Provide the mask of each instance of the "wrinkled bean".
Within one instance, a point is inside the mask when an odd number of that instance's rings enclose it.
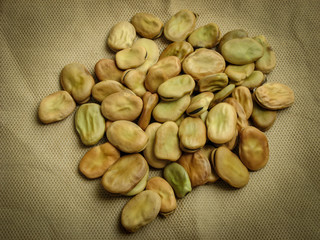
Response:
[[[88,103],[80,106],[77,111],[75,117],[75,126],[77,131],[80,136],[82,143],[86,145],[95,145],[103,136],[105,132],[105,120],[101,113],[100,106],[99,104],[93,103]]]
[[[47,124],[63,120],[64,119],[70,115],[74,110],[76,108],[76,104],[74,100],[70,94],[66,91],[58,91],[43,98],[39,106],[38,112],[38,116],[41,122]]]
[[[268,141],[266,135],[262,132],[256,128],[251,126],[248,126],[241,131],[240,134],[239,151],[239,155],[242,162],[248,169],[256,171],[262,168],[267,164],[269,157],[269,150]]]
[[[85,176],[90,179],[98,178],[102,176],[112,164],[116,162],[120,157],[120,152],[108,142],[105,143],[92,148],[84,155],[79,164],[79,171]]]
[[[88,102],[90,98],[92,87],[94,86],[95,82],[93,78],[84,65],[83,65],[79,63],[72,63],[67,65],[62,69],[60,77],[60,81],[63,89],[69,93],[74,99],[77,103],[82,104]]]

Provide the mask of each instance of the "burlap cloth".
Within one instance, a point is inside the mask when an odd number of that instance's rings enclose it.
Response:
[[[127,1],[77,0],[62,1],[23,1],[1,0],[1,98],[0,121],[1,125],[0,206],[0,239],[237,239],[320,239],[320,119],[320,81],[320,33],[320,1],[255,1],[172,1]],[[270,158],[266,167],[259,171],[250,173],[249,185],[237,191],[221,181],[214,184],[198,187],[183,199],[178,200],[178,207],[174,214],[166,218],[160,217],[134,234],[127,234],[120,225],[120,211],[130,198],[114,197],[107,194],[100,184],[100,179],[88,181],[78,171],[78,163],[89,148],[82,145],[74,127],[74,113],[65,120],[51,125],[42,125],[37,118],[37,109],[42,98],[60,89],[59,74],[64,65],[75,61],[83,63],[93,75],[94,64],[101,58],[114,58],[114,54],[105,46],[109,29],[119,21],[128,20],[137,12],[151,12],[166,22],[172,14],[184,8],[189,9],[199,14],[198,27],[210,22],[218,24],[223,34],[233,29],[240,28],[246,29],[251,36],[264,34],[276,53],[278,65],[268,77],[268,82],[277,81],[288,85],[294,90],[296,99],[294,105],[288,109],[280,111],[273,127],[267,132],[270,148]],[[162,38],[156,41],[162,50],[168,42]],[[160,175],[162,171],[152,171],[151,176]]]

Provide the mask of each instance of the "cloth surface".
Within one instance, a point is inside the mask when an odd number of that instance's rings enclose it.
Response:
[[[160,0],[138,1],[112,0],[29,1],[21,0],[17,1],[1,0],[1,71],[0,122],[1,126],[0,199],[0,239],[237,239],[320,239],[320,140],[320,89],[319,85],[320,23],[320,4],[319,0],[299,1],[264,1],[246,0],[188,1]],[[114,58],[114,53],[106,47],[107,33],[116,22],[130,19],[136,12],[149,12],[159,17],[165,22],[180,9],[188,9],[199,14],[196,28],[211,22],[217,23],[223,34],[231,30],[241,28],[247,30],[250,36],[264,34],[277,55],[277,66],[268,76],[268,81],[285,83],[295,91],[295,102],[293,106],[279,112],[275,124],[266,132],[270,148],[270,158],[266,167],[259,171],[250,172],[250,181],[246,187],[236,190],[221,181],[196,188],[183,199],[178,200],[178,207],[174,213],[166,218],[158,216],[153,222],[133,234],[126,233],[120,225],[120,215],[123,207],[130,198],[110,196],[101,186],[100,179],[87,180],[78,171],[78,163],[89,148],[82,145],[74,127],[74,113],[63,121],[47,125],[41,124],[37,116],[39,103],[46,96],[61,89],[58,76],[65,65],[72,62],[81,62],[94,76],[94,65],[101,58]],[[168,43],[163,37],[156,40],[162,51]],[[150,176],[161,175],[161,171],[152,170]]]

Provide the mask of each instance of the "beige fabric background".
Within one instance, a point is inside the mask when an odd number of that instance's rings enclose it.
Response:
[[[0,239],[236,239],[320,239],[320,141],[320,89],[319,85],[320,23],[320,4],[319,0],[301,1],[256,1],[224,1],[181,1],[167,0],[129,1],[121,0],[113,1],[91,0],[23,1],[1,0],[1,73],[0,122],[1,130],[0,195]],[[119,220],[121,209],[130,198],[109,196],[101,187],[100,180],[86,180],[77,172],[78,163],[88,148],[81,144],[74,128],[74,113],[64,121],[49,125],[42,125],[37,118],[37,108],[42,98],[60,89],[59,74],[64,65],[76,61],[83,63],[93,73],[94,64],[101,58],[113,58],[114,54],[106,48],[107,35],[111,27],[119,21],[128,20],[137,12],[143,11],[153,13],[166,22],[171,15],[184,7],[200,14],[197,27],[210,22],[218,23],[223,34],[235,28],[245,28],[251,36],[264,34],[276,52],[277,58],[277,68],[268,76],[268,81],[276,81],[289,85],[295,91],[296,101],[292,107],[280,112],[274,126],[267,133],[270,146],[270,160],[265,168],[257,172],[250,172],[250,183],[244,189],[234,190],[221,181],[214,184],[198,187],[184,199],[178,201],[178,208],[175,213],[167,218],[158,217],[155,221],[134,234],[124,233]],[[162,38],[156,41],[162,49],[168,42]],[[151,176],[160,175],[161,171],[152,171]]]

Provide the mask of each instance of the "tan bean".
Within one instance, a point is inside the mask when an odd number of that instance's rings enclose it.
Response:
[[[257,60],[263,56],[264,50],[261,44],[255,40],[251,38],[235,38],[225,42],[221,48],[221,53],[227,62],[228,62],[235,65],[243,65],[255,62]]]
[[[169,56],[160,60],[154,65],[150,68],[147,74],[145,81],[145,86],[147,90],[153,93],[157,92],[158,87],[164,82],[169,79],[178,75],[181,71],[181,63],[178,57],[174,56]]]
[[[213,23],[209,23],[193,31],[188,38],[188,42],[192,44],[193,47],[197,47],[212,48],[216,46],[219,42],[221,38],[221,33],[219,28],[217,24]]]
[[[144,63],[135,69],[137,70],[144,73],[146,75],[149,69],[149,68],[156,64],[159,58],[160,53],[158,45],[152,40],[145,38],[140,38],[133,43],[132,47],[136,47],[141,46],[145,48],[147,52],[147,54],[146,59]]]
[[[237,29],[230,31],[223,35],[223,36],[220,41],[218,48],[218,51],[221,52],[221,49],[225,42],[226,42],[232,39],[237,38],[243,38],[248,37],[248,33],[245,30],[241,29]]]
[[[154,177],[150,179],[149,179],[147,183],[146,190],[151,190],[159,194],[159,195],[161,199],[161,203],[160,214],[166,216],[174,212],[174,211],[177,207],[176,199],[175,196],[174,191],[168,182],[164,179],[160,177]]]
[[[124,120],[119,120],[112,123],[111,124],[108,128],[107,133],[107,137],[111,144],[121,151],[128,153],[135,153],[140,152],[144,150],[148,142],[148,137],[142,129],[136,124],[132,122]]]
[[[199,79],[198,84],[200,93],[201,92],[215,92],[222,89],[228,85],[229,81],[227,74],[223,73],[217,73],[215,74],[209,75],[203,78]]]
[[[234,107],[236,111],[237,115],[237,130],[240,131],[245,127],[248,126],[248,122],[246,114],[242,106],[235,98],[229,97],[224,100],[224,102],[228,103]]]
[[[74,99],[77,103],[82,104],[88,102],[90,98],[91,94],[92,87],[94,86],[95,82],[93,78],[84,65],[83,65],[79,63],[72,63],[67,65],[62,69],[60,77],[60,81],[63,89],[69,93]]]
[[[219,176],[215,173],[214,166],[214,159],[212,162],[212,155],[214,156],[213,152],[215,152],[216,148],[214,146],[207,144],[201,149],[200,150],[202,153],[208,160],[209,161],[211,166],[211,170],[208,177],[207,183],[212,183],[216,182],[219,178]]]
[[[234,107],[227,103],[219,103],[212,108],[209,112],[206,120],[207,130],[207,134],[210,141],[216,144],[222,144],[227,142],[230,141],[233,137],[236,129],[237,115],[235,110]]]
[[[232,93],[232,97],[236,99],[242,106],[246,114],[246,118],[249,119],[252,113],[253,109],[253,103],[251,94],[250,90],[246,87],[242,86],[237,86]]]
[[[145,86],[144,85],[145,77],[146,79],[146,74],[142,71],[134,69],[129,69],[123,73],[123,75],[121,79],[121,83],[122,83],[135,93],[137,96],[142,97],[146,92]]]
[[[204,92],[192,97],[191,102],[189,106],[186,111],[186,113],[190,116],[195,117],[199,116],[203,113],[206,112],[210,104],[214,97],[214,94],[210,92]]]
[[[158,129],[155,136],[154,151],[155,156],[159,159],[164,160],[173,161],[177,161],[180,157],[182,153],[179,147],[178,128],[177,124],[176,123],[171,121],[166,121],[168,122],[163,123]]]
[[[70,115],[74,110],[76,108],[76,104],[74,100],[70,94],[66,91],[58,91],[43,98],[39,106],[38,113],[39,120],[43,123],[47,124],[63,120],[64,119]]]
[[[191,95],[193,91],[195,86],[195,82],[191,76],[186,74],[182,75],[180,75],[169,79],[160,85],[157,91],[162,100],[167,101],[173,101],[177,100],[187,94]]]
[[[148,167],[146,172],[144,176],[137,184],[134,188],[127,193],[123,194],[125,196],[132,196],[136,195],[144,190],[147,184],[149,173],[149,167]]]
[[[140,46],[134,46],[136,47],[126,48],[117,52],[115,56],[117,67],[123,70],[134,68],[135,68],[141,65],[145,62],[147,55],[146,49],[144,47]]]
[[[181,123],[179,127],[179,133],[180,147],[183,151],[191,153],[196,151],[203,147],[205,144],[207,139],[205,123],[199,118],[187,117]]]
[[[160,169],[165,167],[169,162],[169,161],[159,159],[155,156],[154,152],[154,148],[155,136],[157,131],[161,125],[160,123],[156,122],[149,124],[148,126],[145,131],[145,132],[149,139],[145,149],[143,150],[143,154],[149,165],[154,168]]]
[[[243,86],[247,87],[251,90],[260,86],[265,80],[265,75],[260,71],[253,71],[250,76],[249,76],[245,79],[244,79],[240,85]]]
[[[152,39],[160,37],[163,31],[163,23],[159,18],[152,14],[148,13],[137,13],[132,17],[131,22],[135,28],[137,33],[141,36],[150,39]]]
[[[90,179],[98,178],[102,176],[112,164],[114,164],[120,157],[120,152],[108,142],[103,144],[96,146],[91,149],[84,155],[79,164],[79,171],[86,177]]]
[[[138,118],[142,110],[143,106],[143,102],[141,98],[130,93],[124,91],[120,91],[112,94],[108,96],[102,101],[101,106],[101,111],[104,117],[108,118],[107,119],[112,121],[123,120],[133,121]]]
[[[231,95],[235,88],[235,86],[234,84],[230,84],[228,85],[219,91],[220,92],[215,93],[214,98],[211,102],[209,106],[209,110],[210,109],[214,106],[222,101],[230,95]]]
[[[200,48],[195,51],[187,56],[182,63],[182,68],[185,73],[190,75],[196,80],[200,79],[213,74],[223,72],[225,69],[225,61],[221,54],[213,50],[204,48]]]
[[[116,52],[121,50],[127,48],[131,47],[136,36],[136,31],[134,27],[131,23],[126,21],[122,21],[113,26],[109,33],[108,40],[107,38],[107,43],[111,50],[115,51]]]
[[[203,152],[199,150],[194,153],[184,153],[180,158],[177,163],[184,167],[187,172],[191,182],[191,185],[194,189],[194,187],[206,184],[208,182],[209,176],[211,172],[211,167],[210,163],[208,159],[203,153]]]
[[[248,63],[250,64],[240,65],[241,66],[235,65],[228,65],[225,70],[225,72],[230,80],[230,83],[232,83],[236,85],[241,85],[244,80],[251,75],[252,72],[254,71],[255,65],[254,63]]]
[[[239,151],[239,155],[242,162],[248,169],[256,171],[262,168],[267,164],[269,157],[269,147],[267,138],[265,134],[256,128],[251,126],[248,126],[241,131],[240,134]]]
[[[186,39],[191,33],[194,30],[197,18],[196,14],[188,10],[181,10],[175,14],[165,23],[164,28],[164,34],[165,38],[171,41],[182,41]]]
[[[181,62],[185,59],[186,55],[187,56],[194,51],[194,50],[191,44],[185,41],[177,41],[179,42],[174,42],[168,45],[163,51],[160,56],[160,60],[161,59],[168,56],[175,56],[179,58]]]
[[[159,213],[161,206],[161,199],[158,193],[150,190],[145,190],[134,197],[127,202],[122,211],[121,216],[121,223],[124,228],[129,232],[135,232],[155,219]]]
[[[275,53],[272,49],[267,41],[265,36],[264,35],[260,35],[253,38],[253,39],[257,41],[262,45],[264,49],[264,53],[262,57],[256,61],[256,69],[259,70],[264,73],[269,73],[275,68],[276,64],[276,57]]]
[[[271,83],[267,83],[257,88],[253,95],[257,103],[264,108],[271,110],[278,110],[286,108],[291,106],[294,102],[294,93],[292,89],[288,86],[280,83],[273,82]]]
[[[102,178],[102,185],[106,191],[112,194],[125,194],[131,191],[143,178],[148,170],[148,165],[146,161],[142,155],[138,154],[130,154],[123,156],[114,163],[114,164],[109,167],[105,173]]]
[[[99,81],[112,80],[119,82],[121,81],[121,77],[123,73],[123,71],[119,69],[118,68],[116,65],[114,60],[108,59],[102,59],[98,61],[95,66],[95,73]]]
[[[114,80],[108,80],[106,81],[102,81],[94,85],[92,89],[92,94],[93,98],[99,102],[101,102],[108,96],[116,92],[124,91],[128,89],[120,83]]]
[[[230,185],[237,188],[241,188],[248,184],[249,178],[249,173],[247,168],[243,164],[240,160],[237,155],[232,152],[227,148],[223,146],[217,149],[214,155],[214,160],[215,158],[214,165],[215,171],[219,176],[222,179]]]
[[[144,130],[146,129],[150,122],[153,109],[154,109],[158,102],[159,98],[157,94],[155,93],[153,94],[149,92],[146,92],[143,96],[142,101],[143,99],[143,109],[141,114],[139,118],[138,125]]]

